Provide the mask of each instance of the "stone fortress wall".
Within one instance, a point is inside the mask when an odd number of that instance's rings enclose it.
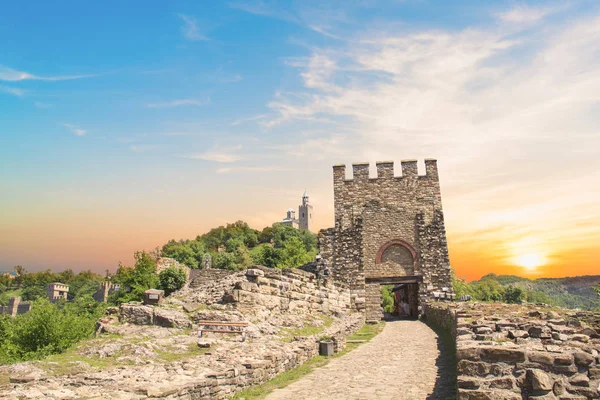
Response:
[[[479,399],[500,399],[511,400],[534,399],[558,399],[583,400],[600,398],[600,313],[585,312],[530,305],[511,305],[492,303],[465,303],[452,305],[432,302],[426,306],[425,317],[429,323],[450,331],[456,345],[457,361],[458,400]]]
[[[348,285],[355,308],[366,312],[367,320],[374,321],[381,319],[383,312],[380,306],[380,284],[385,283],[401,283],[400,277],[407,277],[406,282],[419,282],[419,302],[423,303],[435,291],[452,291],[450,267],[442,208],[440,186],[436,160],[425,159],[426,175],[418,175],[417,160],[401,161],[402,176],[394,177],[394,162],[376,162],[377,178],[369,178],[369,163],[357,163],[352,165],[353,175],[351,179],[346,179],[346,165],[334,165],[333,170],[335,227],[319,232],[319,245],[322,257],[331,265],[335,279]]]
[[[20,297],[16,296],[10,298],[7,306],[0,306],[0,314],[4,314],[9,315],[13,317],[20,314],[23,314],[31,310],[31,303],[27,302],[22,302]]]

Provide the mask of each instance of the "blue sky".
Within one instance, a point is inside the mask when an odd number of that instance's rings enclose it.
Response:
[[[324,2],[311,0],[291,2],[257,1],[202,2],[192,1],[15,2],[3,4],[0,16],[0,172],[0,271],[19,263],[31,268],[113,268],[118,260],[129,260],[134,250],[154,247],[171,238],[192,237],[214,226],[242,218],[258,229],[282,218],[287,208],[296,206],[305,187],[311,193],[319,229],[332,225],[331,164],[432,157],[439,159],[448,231],[457,264],[489,263],[489,269],[505,268],[518,252],[539,252],[557,264],[563,256],[552,250],[564,245],[574,254],[589,254],[599,236],[600,210],[592,199],[600,193],[597,159],[600,79],[600,5],[593,1],[352,1]],[[471,241],[475,235],[499,256],[481,255]]]

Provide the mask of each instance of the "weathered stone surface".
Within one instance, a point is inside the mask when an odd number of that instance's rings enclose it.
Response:
[[[537,391],[549,391],[553,389],[554,383],[553,379],[547,374],[540,370],[536,369],[528,369],[526,375],[528,385],[532,390]]]
[[[528,306],[514,306],[471,303],[448,307],[435,304],[426,307],[426,315],[431,315],[436,322],[461,332],[456,338],[458,361],[457,371],[460,382],[459,398],[490,398],[493,390],[495,399],[523,394],[523,399],[591,399],[600,398],[600,367],[600,342],[581,332],[587,327],[584,323],[579,323],[571,316],[545,320],[546,312],[526,310]],[[476,333],[478,328],[494,324],[499,331],[489,335],[497,339],[493,342],[469,340],[474,337],[486,335]],[[584,313],[593,321],[600,321],[596,314]],[[532,332],[529,338],[516,331]],[[494,336],[499,333],[507,334],[505,338]],[[552,325],[556,330],[552,331],[546,324]],[[506,328],[512,322],[516,327]],[[580,341],[583,336],[590,342]]]
[[[192,324],[189,318],[183,313],[173,310],[164,309],[160,308],[154,308],[154,324],[158,326],[173,328],[191,328]]]
[[[551,366],[553,365],[555,361],[555,357],[553,354],[545,352],[539,352],[535,351],[537,352],[528,352],[527,354],[529,361],[536,363],[539,363],[544,365]]]
[[[423,284],[408,287],[408,300],[411,315],[417,317],[418,306],[428,299],[439,298],[452,298],[452,284],[436,160],[425,160],[426,176],[418,176],[416,161],[402,161],[403,177],[394,177],[394,166],[392,162],[377,162],[378,177],[374,180],[368,177],[369,165],[364,163],[353,164],[353,179],[345,179],[345,165],[338,165],[333,167],[334,185],[334,201],[335,227],[319,232],[320,254],[332,269],[334,278],[349,285],[354,298],[365,298],[365,304],[353,303],[357,310],[365,310],[368,322],[382,320],[381,293],[370,289],[368,280],[397,277],[417,277],[413,281],[422,280]]]
[[[521,338],[526,338],[530,335],[529,334],[527,331],[521,330],[510,330],[508,333],[508,337],[512,339]]]
[[[574,353],[574,360],[576,364],[576,365],[585,367],[589,366],[595,362],[594,358],[591,354],[584,352],[580,351]]]
[[[590,381],[587,375],[583,374],[577,374],[569,379],[569,383],[572,385],[578,386],[582,386],[586,387],[589,386]]]
[[[119,317],[122,322],[127,322],[132,323],[138,325],[153,325],[153,307],[145,305],[137,304],[125,303],[120,305],[120,315]]]
[[[525,360],[525,351],[521,349],[517,348],[507,348],[496,346],[488,346],[484,347],[481,347],[479,353],[481,358],[493,362],[520,362]]]

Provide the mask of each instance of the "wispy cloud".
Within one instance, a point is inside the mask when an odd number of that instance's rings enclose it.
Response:
[[[236,126],[244,123],[249,122],[259,121],[264,119],[267,118],[267,114],[261,114],[254,116],[245,118],[241,118],[236,120],[231,123],[232,126]]]
[[[216,146],[212,149],[203,153],[182,155],[180,157],[184,158],[193,159],[197,159],[216,162],[221,163],[231,163],[244,159],[238,152],[242,149],[241,145],[230,147],[226,147]]]
[[[152,103],[145,105],[149,108],[169,108],[187,106],[204,106],[210,104],[210,98],[206,97],[208,98],[197,100],[199,99],[181,99],[164,102]]]
[[[78,126],[71,124],[67,123],[63,123],[63,126],[67,128],[73,133],[78,136],[82,136],[86,134],[88,132]]]
[[[352,160],[438,157],[441,171],[449,171],[442,177],[447,207],[454,212],[447,214],[447,224],[467,241],[477,229],[492,228],[501,233],[490,234],[489,247],[505,251],[502,242],[511,240],[510,234],[517,232],[524,238],[533,237],[546,244],[548,252],[560,251],[564,243],[600,236],[600,227],[587,224],[572,224],[574,209],[589,222],[600,213],[591,202],[581,203],[581,193],[600,197],[599,160],[594,149],[600,148],[600,114],[593,112],[600,102],[600,16],[596,10],[594,15],[547,26],[543,18],[553,11],[518,7],[499,15],[502,21],[520,23],[528,29],[519,31],[513,24],[459,30],[383,31],[364,35],[350,45],[339,45],[311,49],[308,57],[287,63],[298,70],[305,89],[292,92],[278,92],[268,104],[271,114],[261,122],[273,129],[301,129],[309,120],[311,127],[326,130],[333,120],[337,130],[347,132],[345,137],[318,140],[311,145],[305,141],[304,154],[318,154],[319,149],[338,149],[352,141]],[[290,155],[303,148],[301,140],[277,147]],[[561,232],[560,240],[551,232]],[[532,28],[530,22],[541,22]]]
[[[196,18],[183,14],[178,14],[179,18],[185,23],[181,28],[181,33],[187,40],[192,41],[206,41],[210,39],[200,32]]]
[[[1,92],[16,96],[21,97],[25,95],[26,91],[23,89],[1,85],[0,86],[0,92]]]
[[[497,14],[498,18],[503,21],[513,23],[531,23],[536,22],[542,19],[549,14],[556,11],[556,8],[546,7],[534,7],[526,5],[519,5],[507,11],[501,12]]]
[[[88,78],[100,76],[97,74],[74,75],[56,76],[41,76],[35,75],[22,71],[20,71],[0,65],[0,80],[5,81],[12,81],[14,82],[28,80],[53,81],[73,80],[78,79]]]
[[[285,7],[279,1],[267,1],[259,0],[257,1],[248,0],[244,1],[237,1],[229,3],[230,8],[237,9],[252,14],[280,20],[295,24],[330,38],[338,40],[344,40],[342,37],[331,32],[337,24],[349,22],[348,21],[344,8],[352,8],[357,5],[346,2],[335,5],[317,0],[313,1],[307,0]],[[358,7],[364,6],[359,3]]]
[[[282,9],[276,4],[270,4],[263,1],[237,1],[229,4],[229,8],[238,9],[253,14],[279,19],[299,24],[300,20],[293,12]]]

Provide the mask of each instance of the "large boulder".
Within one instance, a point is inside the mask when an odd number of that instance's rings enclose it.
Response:
[[[139,304],[125,303],[120,305],[120,313],[119,318],[120,322],[127,322],[138,325],[152,325],[154,320],[153,317],[153,307]]]
[[[178,311],[165,309],[161,308],[154,308],[154,324],[162,327],[173,328],[191,328],[192,324],[188,317],[183,313]]]

